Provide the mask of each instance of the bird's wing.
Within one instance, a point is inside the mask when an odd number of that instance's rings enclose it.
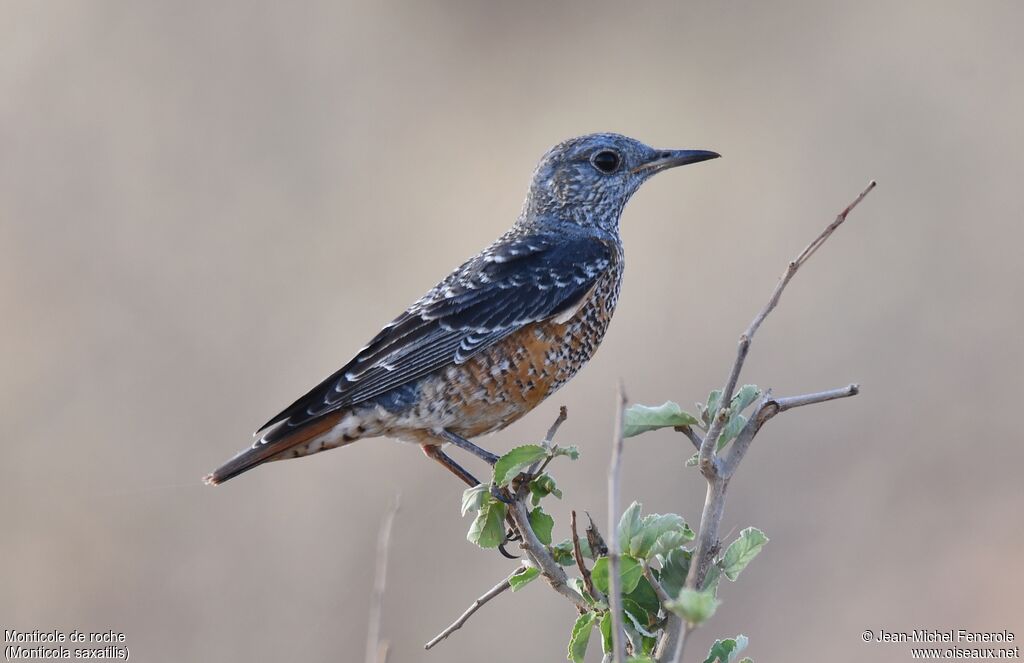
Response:
[[[448,365],[463,363],[485,348],[530,323],[555,317],[572,309],[592,287],[598,277],[617,257],[611,245],[601,239],[589,237],[570,239],[547,236],[501,239],[487,250],[461,266],[386,327],[346,365],[265,424],[260,430],[274,427],[273,438],[344,408],[373,398]]]

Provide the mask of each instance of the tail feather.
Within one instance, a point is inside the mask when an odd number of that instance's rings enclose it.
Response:
[[[264,463],[285,457],[286,452],[312,440],[331,430],[340,420],[340,413],[333,413],[294,429],[289,429],[286,422],[282,422],[257,434],[257,440],[248,448],[242,451],[212,472],[204,477],[203,482],[208,485],[218,485]],[[296,456],[305,455],[297,450]]]

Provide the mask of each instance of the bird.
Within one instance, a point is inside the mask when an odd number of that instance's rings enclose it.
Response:
[[[472,487],[480,483],[444,451],[448,444],[465,449],[493,465],[498,457],[469,440],[502,429],[524,416],[573,377],[591,359],[603,339],[619,298],[625,258],[618,224],[625,205],[643,183],[664,170],[720,157],[711,150],[659,150],[617,133],[593,133],[562,141],[546,152],[535,169],[521,212],[511,228],[479,253],[463,263],[388,324],[346,364],[257,429],[253,443],[204,478],[207,484],[217,485],[267,462],[306,456],[368,438],[384,436],[418,444],[426,455]]]

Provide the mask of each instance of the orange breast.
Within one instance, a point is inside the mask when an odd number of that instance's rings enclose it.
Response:
[[[459,404],[459,423],[451,428],[453,432],[469,437],[504,428],[531,410],[569,380],[593,355],[605,334],[618,294],[619,274],[613,273],[599,283],[569,320],[559,321],[553,319],[527,325],[479,354],[462,366],[448,369],[449,393]]]

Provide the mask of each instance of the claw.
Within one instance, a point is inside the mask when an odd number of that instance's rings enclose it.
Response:
[[[504,557],[508,559],[519,559],[519,556],[513,555],[503,548],[507,544],[503,543],[497,547],[500,554]]]
[[[508,543],[516,542],[521,540],[519,533],[514,528],[510,527],[506,530],[505,539],[498,547],[500,554],[509,559],[519,559],[519,556],[510,554],[504,547]]]

